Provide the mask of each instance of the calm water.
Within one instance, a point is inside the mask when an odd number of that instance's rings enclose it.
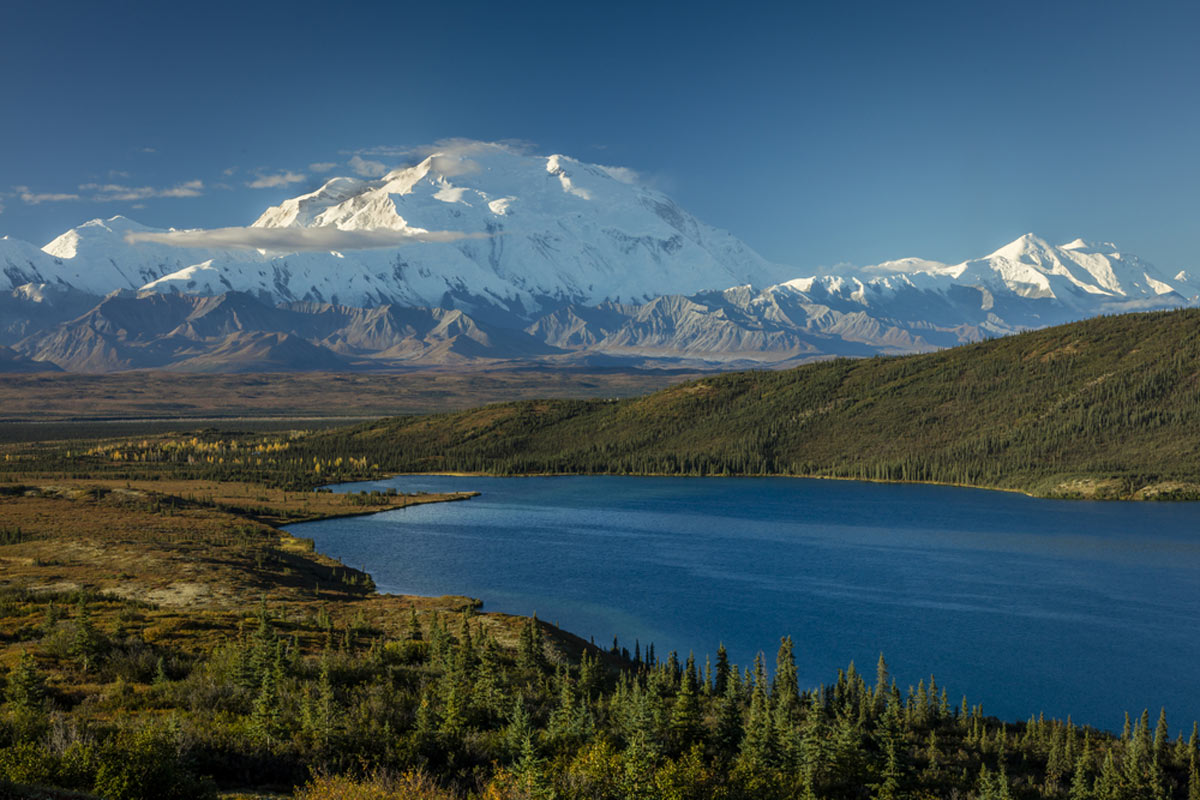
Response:
[[[1124,504],[1036,500],[1013,494],[942,487],[785,479],[717,479],[597,477],[503,478],[421,476],[339,487],[338,491],[394,487],[404,491],[479,490],[477,499],[293,526],[296,534],[315,538],[318,549],[372,572],[381,591],[430,595],[459,594],[482,598],[486,609],[538,615],[599,643],[655,643],[657,653],[696,651],[700,661],[723,640],[733,659],[745,666],[763,649],[771,666],[780,636],[793,635],[802,683],[828,682],[852,659],[869,677],[881,650],[904,688],[933,672],[957,704],[964,692],[988,713],[1015,720],[1037,713],[1118,729],[1124,712],[1166,706],[1172,728],[1200,717],[1200,504]]]

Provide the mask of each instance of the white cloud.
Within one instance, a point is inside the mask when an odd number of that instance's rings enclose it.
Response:
[[[343,230],[331,225],[305,228],[270,228],[242,227],[184,230],[161,232],[129,232],[125,240],[131,244],[147,242],[183,247],[257,249],[285,252],[309,251],[354,250],[388,248],[423,242],[452,242],[464,239],[488,238],[489,234],[448,231],[401,231],[385,229],[367,230]]]
[[[139,152],[149,154],[153,154],[158,152],[156,148],[150,147],[142,147],[138,148]]]
[[[23,202],[29,205],[36,205],[47,202],[77,201],[81,199],[81,195],[74,193],[40,193],[32,192],[28,186],[14,186],[14,190]]]
[[[501,151],[517,155],[526,155],[536,149],[536,145],[526,140],[518,139],[504,139],[496,141],[484,141],[465,138],[447,138],[438,140],[428,145],[422,145],[411,149],[413,153],[426,157],[430,155],[439,154],[460,158],[489,151]]]
[[[637,184],[640,180],[640,176],[635,170],[625,167],[598,165],[597,166],[619,182],[630,184]]]
[[[309,169],[310,171],[318,174],[328,172],[335,168],[338,164],[335,162],[317,162],[309,165]]]
[[[222,175],[226,177],[230,177],[238,171],[238,167],[230,167],[222,170]]]
[[[118,184],[108,184],[86,183],[79,186],[79,191],[92,193],[87,199],[97,202],[122,202],[139,201],[152,198],[187,198],[203,196],[205,184],[200,180],[191,180],[171,187],[161,188],[148,186],[134,187]]]
[[[352,170],[357,174],[364,177],[375,178],[382,176],[387,170],[386,164],[378,161],[370,161],[355,154],[348,163]]]
[[[171,197],[175,198],[196,197],[202,195],[204,187],[203,181],[197,180],[192,180],[168,189],[160,191],[157,196],[162,197]]]
[[[5,210],[5,206],[3,202],[0,202],[0,214],[3,214]]]
[[[249,188],[261,189],[266,188],[276,188],[302,182],[307,180],[307,176],[300,173],[293,172],[289,170],[284,172],[272,175],[259,174],[256,179],[246,184]]]
[[[471,155],[498,150],[515,154],[527,154],[535,149],[535,145],[525,140],[507,139],[489,142],[464,138],[439,139],[433,143],[410,146],[382,145],[341,152],[352,155],[349,164],[356,173],[364,177],[372,178],[379,177],[387,171],[386,163],[372,159],[385,159],[389,162],[414,164],[431,156],[442,156],[433,165],[435,170],[449,177],[476,171],[479,165],[469,159]]]

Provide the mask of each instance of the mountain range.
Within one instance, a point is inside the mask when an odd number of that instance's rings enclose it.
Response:
[[[208,230],[152,229],[123,217],[86,222],[40,248],[8,237],[0,239],[0,266],[9,288],[0,301],[0,371],[50,369],[97,372],[147,368],[204,371],[341,370],[522,363],[719,368],[789,365],[831,357],[920,352],[1107,313],[1196,305],[1200,282],[1184,271],[1170,275],[1109,243],[1071,242],[1058,247],[1030,233],[986,256],[953,265],[912,258],[796,278],[799,270],[771,263],[730,234],[700,222],[659,191],[643,185],[629,171],[585,163],[560,155],[532,156],[489,144],[432,155],[375,180],[341,177],[267,210],[249,227]]]

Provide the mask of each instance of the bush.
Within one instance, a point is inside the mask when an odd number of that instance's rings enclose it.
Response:
[[[138,729],[122,731],[99,748],[94,786],[94,792],[110,800],[205,800],[216,797],[216,790],[211,781],[201,779],[192,773],[179,752],[177,736],[172,731],[153,726],[144,726]]]
[[[455,800],[455,795],[441,787],[424,772],[409,771],[399,775],[378,773],[362,779],[357,779],[346,776],[317,776],[296,793],[295,800]]]

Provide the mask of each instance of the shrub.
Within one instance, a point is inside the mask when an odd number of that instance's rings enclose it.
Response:
[[[296,793],[296,800],[455,800],[454,794],[442,788],[423,771],[408,771],[402,774],[375,773],[365,778],[358,779],[347,776],[317,776]]]

